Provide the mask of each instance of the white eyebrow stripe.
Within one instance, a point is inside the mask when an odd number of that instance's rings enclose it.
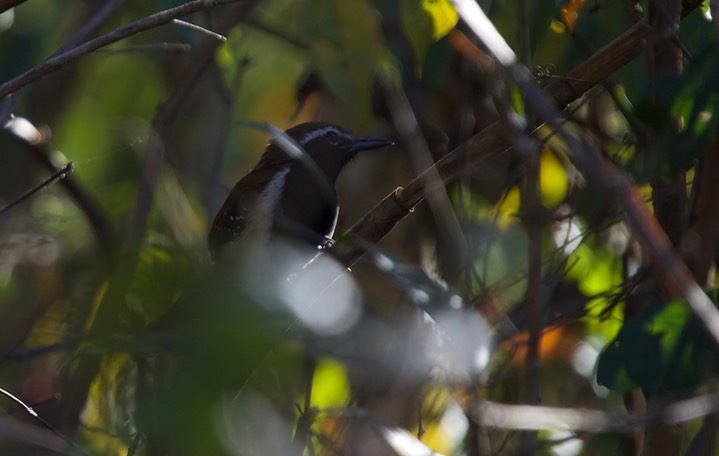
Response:
[[[326,126],[326,127],[313,130],[309,132],[299,140],[300,145],[304,146],[313,140],[324,135],[329,132],[334,132],[338,135],[349,140],[353,139],[352,135],[351,135],[344,131],[340,130],[334,126]]]

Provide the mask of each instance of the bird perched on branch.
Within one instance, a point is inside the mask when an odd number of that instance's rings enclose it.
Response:
[[[392,145],[391,141],[374,138],[358,138],[348,131],[334,124],[322,122],[307,122],[295,126],[276,136],[266,148],[257,166],[236,184],[216,216],[209,233],[208,242],[211,255],[216,262],[231,245],[233,250],[245,248],[239,244],[260,245],[269,241],[271,234],[280,234],[309,242],[316,246],[321,245],[332,236],[336,225],[339,210],[335,186],[336,181],[343,168],[360,152]]]

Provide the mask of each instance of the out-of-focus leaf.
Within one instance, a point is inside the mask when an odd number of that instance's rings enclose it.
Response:
[[[307,0],[296,2],[293,6],[297,19],[296,26],[292,29],[308,46],[308,54],[311,64],[331,92],[341,100],[359,119],[368,119],[371,113],[372,81],[383,53],[381,32],[379,28],[375,8],[366,0],[359,0],[351,2],[316,2]]]
[[[145,323],[154,322],[167,311],[174,301],[183,291],[183,287],[189,283],[192,276],[190,260],[180,252],[154,246],[148,246],[141,251],[130,289],[126,298],[130,313],[133,317],[141,320]]]
[[[541,201],[544,206],[548,208],[553,208],[563,201],[567,195],[569,185],[567,175],[565,170],[561,163],[551,151],[545,149],[542,153],[540,159],[540,191]]]
[[[606,246],[597,241],[596,237],[592,236],[583,240],[569,256],[567,260],[567,277],[576,281],[581,293],[593,299],[586,305],[587,316],[585,320],[590,333],[600,335],[605,341],[615,336],[621,327],[621,306],[615,306],[609,315],[605,315],[609,302],[607,296],[616,291],[622,282],[622,259]]]
[[[510,85],[507,89],[509,93],[509,97],[513,108],[517,113],[518,115],[522,116],[526,115],[525,103],[524,102],[523,95],[519,89],[519,87],[515,85]],[[524,120],[526,123],[526,117]]]
[[[307,72],[309,63],[304,51],[299,51],[281,40],[268,38],[266,34],[251,28],[229,33],[227,44],[231,51],[220,50],[223,75],[229,86],[236,91],[237,100],[233,113],[236,119],[254,119],[260,121],[268,121],[285,127],[292,114],[297,108],[296,92],[298,79]],[[228,152],[225,163],[227,175],[223,177],[223,181],[229,182],[239,178],[238,173],[252,166],[267,143],[268,137],[258,130],[250,128],[240,128],[235,124],[230,129],[228,141]],[[276,16],[285,16],[289,14],[283,10]]]
[[[567,0],[562,6],[560,11],[561,13],[562,21],[570,31],[574,30],[577,20],[579,16],[579,12],[584,5],[585,1],[583,0]]]
[[[599,357],[596,369],[598,383],[610,389],[624,391],[639,387],[653,395],[686,393],[697,387],[702,381],[719,374],[719,351],[703,327],[694,317],[687,304],[680,300],[675,300],[653,309],[638,316],[626,323],[614,340],[607,345]]]
[[[502,229],[507,227],[512,223],[519,221],[518,215],[520,210],[520,204],[521,200],[520,195],[520,191],[518,187],[515,186],[508,190],[505,196],[497,207],[498,216],[497,219],[497,225]]]
[[[621,260],[608,248],[600,243],[588,240],[581,244],[573,251],[568,260],[569,269],[567,275],[577,281],[581,292],[589,296],[609,292],[622,282],[621,270]]]
[[[82,66],[81,76],[76,83],[84,89],[75,93],[72,103],[68,104],[56,127],[55,145],[75,164],[76,171],[72,176],[90,189],[111,216],[122,216],[134,203],[127,195],[134,195],[137,185],[138,152],[144,152],[145,139],[149,133],[149,123],[166,89],[162,84],[153,64],[139,57],[114,56],[110,58],[88,57]]]
[[[719,106],[719,83],[715,75],[719,72],[719,61],[716,46],[712,44],[701,49],[688,65],[680,76],[659,73],[648,82],[643,96],[636,106],[635,115],[656,133],[650,147],[639,148],[634,165],[641,179],[649,181],[661,178],[670,178],[692,166],[697,157],[716,136],[718,119],[716,113]],[[682,125],[681,131],[677,132],[674,125],[677,121]]]
[[[431,389],[423,402],[423,408],[424,419],[422,424],[425,429],[421,439],[426,445],[442,454],[456,454],[460,452],[462,441],[469,426],[468,420],[462,408],[449,393],[447,389],[438,386]]]
[[[91,385],[83,413],[83,431],[85,435],[84,444],[98,454],[127,454],[127,446],[123,438],[108,438],[104,435],[91,430],[96,429],[113,429],[119,434],[126,437],[134,432],[132,424],[127,418],[131,416],[134,405],[131,398],[136,377],[135,363],[129,355],[123,353],[106,357],[103,361],[97,375]]]
[[[421,64],[430,45],[446,35],[456,24],[458,20],[458,15],[448,0],[400,0],[400,12],[405,33],[413,46],[416,58]]]
[[[380,426],[380,432],[386,441],[396,453],[405,456],[441,456],[441,454],[434,451],[407,431],[397,427],[390,427]]]
[[[444,88],[448,85],[444,75],[452,72],[450,65],[455,54],[454,49],[451,45],[448,38],[445,36],[429,46],[422,61],[422,77],[423,81],[428,82],[435,85],[439,88]]]
[[[526,266],[527,238],[526,233],[518,223],[514,223],[500,231],[490,226],[476,227],[471,233],[475,250],[472,257],[475,259],[474,266],[479,277],[483,279],[487,285],[497,288],[501,293],[502,298],[509,302],[517,302],[526,294]]]
[[[459,188],[453,189],[451,195],[453,200],[464,205],[461,209],[471,221],[466,233],[471,247],[468,257],[473,259],[473,266],[477,275],[487,286],[500,288],[502,297],[509,302],[515,302],[524,295],[526,288],[526,263],[527,241],[526,233],[519,222],[520,192],[519,187],[515,186],[508,190],[502,199],[496,204],[492,204],[478,196],[463,197],[458,194]],[[469,188],[462,190],[469,192]]]
[[[349,398],[350,389],[347,374],[343,366],[335,361],[328,359],[323,359],[317,365],[314,373],[312,387],[312,405],[321,409],[325,408],[342,406],[346,405]]]

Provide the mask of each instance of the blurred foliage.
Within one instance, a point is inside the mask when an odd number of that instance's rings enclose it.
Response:
[[[427,51],[431,45],[446,35],[457,24],[458,16],[448,0],[433,1],[427,0],[421,1],[421,7],[417,9],[417,1],[406,0],[400,2],[400,12],[405,32],[412,45],[414,55],[422,62],[425,58]]]
[[[534,377],[544,405],[608,411],[635,410],[627,395],[642,393],[652,406],[713,390],[717,375],[717,344],[656,270],[638,235],[626,225],[618,203],[577,164],[576,155],[549,126],[538,126],[533,137],[538,157],[538,206],[529,206],[526,157],[510,149],[474,163],[458,160],[457,179],[447,187],[446,211],[437,211],[435,199],[423,202],[347,273],[336,260],[317,260],[315,270],[296,275],[296,264],[315,252],[291,249],[268,256],[283,264],[253,264],[252,281],[211,265],[206,249],[206,230],[232,184],[255,164],[269,137],[251,124],[269,122],[283,129],[307,120],[331,120],[359,134],[393,138],[397,147],[360,157],[340,178],[340,234],[391,192],[415,178],[406,121],[413,117],[434,161],[443,158],[499,119],[493,83],[531,132],[535,121],[522,92],[461,53],[452,34],[469,35],[448,0],[255,0],[224,5],[184,18],[226,36],[226,42],[176,24],[151,29],[87,55],[16,92],[0,109],[31,125],[23,134],[7,126],[0,133],[0,205],[8,204],[71,160],[76,171],[0,215],[0,386],[29,405],[76,449],[51,431],[31,441],[8,430],[0,441],[0,454],[425,454],[426,446],[445,454],[516,454],[524,434],[509,428],[479,426],[473,407],[479,398],[510,404],[523,403]],[[716,173],[719,57],[716,26],[697,10],[685,17],[676,38],[683,48],[681,73],[649,70],[649,50],[564,110],[569,120],[561,126],[588,139],[621,174],[630,178],[648,206],[656,211],[658,189],[673,182],[684,199],[662,223],[676,219],[684,233],[677,248],[703,288],[715,287],[717,195],[709,188]],[[543,69],[538,85],[552,83],[632,26],[650,2],[540,1],[479,2],[524,65]],[[38,64],[77,38],[79,43],[180,3],[175,1],[106,2],[29,0],[0,14],[0,78],[5,82]],[[627,433],[539,433],[536,454],[636,454]],[[701,417],[671,429],[688,454],[712,422]],[[6,421],[42,428],[9,399],[1,401]],[[537,376],[533,375],[528,332],[536,322],[543,330]],[[530,289],[528,251],[539,244],[541,285]],[[389,90],[400,86],[414,116],[401,111]],[[535,296],[543,305],[539,323],[530,307]],[[172,52],[167,44],[189,44],[189,51]]]
[[[611,389],[626,391],[636,388],[642,388],[655,398],[670,394],[685,394],[701,385],[703,381],[716,377],[719,372],[719,352],[704,328],[692,315],[685,301],[673,301],[650,310],[638,316],[626,324],[619,333],[607,346],[600,356],[597,365],[597,380],[599,384]]]

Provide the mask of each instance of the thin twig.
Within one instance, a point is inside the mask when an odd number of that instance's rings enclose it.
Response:
[[[527,266],[527,290],[526,295],[529,318],[529,336],[527,342],[527,354],[525,360],[525,385],[523,395],[525,403],[535,405],[540,403],[540,381],[541,363],[539,350],[543,327],[544,315],[541,296],[542,280],[542,248],[543,215],[540,201],[539,142],[527,131],[527,126],[522,123],[519,116],[512,108],[500,84],[501,74],[489,59],[483,59],[484,75],[485,82],[489,87],[494,104],[499,114],[499,121],[506,139],[519,154],[526,166],[526,171],[522,200],[522,218],[528,235]],[[524,432],[520,439],[520,453],[525,454],[534,454],[536,448],[537,432]]]
[[[228,41],[226,37],[220,34],[207,29],[192,23],[185,21],[177,19],[173,19],[172,22],[177,25],[182,26],[209,36],[219,41],[223,42]]]
[[[88,192],[83,189],[72,176],[68,176],[59,182],[84,214],[93,230],[99,245],[105,254],[110,254],[114,247],[114,238],[112,226],[101,207]],[[27,147],[32,156],[43,166],[53,173],[57,170],[57,166],[51,158],[53,154],[47,139],[50,134],[42,132],[26,119],[19,117],[14,117],[4,125],[5,130],[11,133]]]
[[[409,156],[410,165],[414,174],[423,177],[428,195],[428,204],[441,235],[449,244],[457,256],[465,255],[468,250],[467,242],[460,226],[441,177],[432,166],[432,157],[413,109],[402,87],[395,85],[389,79],[380,83],[394,125]],[[423,172],[423,170],[433,170],[436,172]],[[458,258],[457,261],[464,262],[463,258]]]
[[[125,250],[129,252],[136,251],[143,236],[147,216],[154,198],[155,186],[161,170],[165,156],[165,142],[169,136],[169,130],[180,111],[181,105],[186,102],[191,91],[197,89],[197,82],[214,62],[214,53],[220,43],[215,40],[206,40],[202,48],[197,52],[194,60],[171,96],[160,106],[152,124],[154,133],[149,138],[147,149],[142,166],[142,174],[133,210],[127,227],[126,242]],[[222,33],[228,30],[249,13],[257,2],[256,0],[246,0],[232,10],[228,10],[223,16],[223,22],[216,28]],[[230,0],[222,0],[225,4]]]
[[[175,19],[222,4],[232,3],[240,0],[196,0],[174,8],[168,9],[126,25],[115,30],[51,58],[5,83],[0,86],[0,98],[4,97],[25,86],[54,72],[68,65],[83,56],[98,49],[136,34],[168,23]]]
[[[44,419],[31,407],[26,404],[17,397],[8,391],[0,387],[0,393],[22,407],[25,411],[28,414],[44,427],[52,432],[74,447],[83,450],[80,446],[71,439],[63,434],[52,426]]]
[[[643,49],[648,31],[646,24],[641,23],[634,26],[595,53],[566,75],[569,79],[558,80],[550,84],[544,89],[545,93],[553,99],[556,106],[563,108],[583,95],[597,84],[607,78],[640,55]],[[425,187],[424,175],[420,175],[404,187],[400,187],[388,196],[350,228],[349,232],[366,240],[371,243],[376,243],[392,230],[397,223],[411,212],[415,206],[423,200],[431,189]],[[425,173],[439,172],[445,185],[455,181],[470,167],[482,166],[512,148],[503,137],[499,124],[495,122],[459,146],[434,164],[434,169],[428,169]],[[354,261],[349,257],[345,264],[350,264]],[[360,253],[355,252],[355,260]]]
[[[102,4],[73,36],[61,47],[51,56],[59,55],[80,44],[89,38],[104,22],[125,0],[109,0],[102,3]],[[8,119],[12,110],[23,94],[28,87],[26,85],[23,89],[16,91],[10,96],[6,97],[0,101],[0,122]]]
[[[142,167],[142,171],[133,211],[130,216],[126,230],[124,250],[130,258],[136,255],[140,248],[148,214],[154,199],[155,188],[165,159],[165,141],[169,136],[169,130],[180,110],[181,105],[186,102],[190,92],[197,88],[197,82],[212,64],[214,60],[214,53],[219,43],[214,40],[206,40],[205,44],[195,56],[194,61],[188,66],[188,70],[175,90],[165,103],[160,106],[153,122],[153,132],[150,136]],[[245,17],[257,2],[253,1],[245,1],[224,12],[218,29],[222,31],[228,30]],[[117,283],[112,283],[106,297],[108,299],[117,299],[124,294],[124,290],[128,283],[120,278],[124,275],[119,273]],[[102,327],[106,324],[112,324],[112,320],[104,320],[105,315],[101,314],[103,318],[97,318],[95,326]],[[128,261],[123,267],[134,268],[134,261]],[[115,297],[109,297],[114,293]],[[111,319],[111,315],[106,316]]]
[[[599,183],[612,194],[626,215],[629,226],[653,258],[655,264],[671,294],[683,297],[714,340],[719,346],[719,311],[697,283],[655,217],[651,213],[644,203],[642,197],[636,187],[610,163],[606,161],[598,150],[584,138],[563,128],[559,121],[562,117],[547,95],[536,86],[529,71],[515,62],[499,43],[492,43],[501,54],[500,62],[504,66],[506,74],[518,85],[524,96],[526,104],[543,121],[556,130],[568,149],[575,152],[576,158],[586,172],[589,178]],[[497,39],[494,33],[490,33],[488,38],[484,36],[486,31],[478,27],[486,25],[487,20],[477,20],[479,16],[487,18],[475,2],[467,0],[452,0],[455,5],[461,4],[462,8],[457,8],[463,20],[472,24],[472,29],[489,48],[488,41]]]
[[[39,184],[31,189],[27,191],[13,201],[0,208],[0,217],[11,209],[29,198],[39,191],[44,189],[57,180],[63,179],[74,170],[74,166],[71,161],[64,166],[64,167],[57,170],[51,175]]]
[[[136,263],[136,257],[142,245],[148,215],[154,199],[155,188],[165,162],[164,139],[169,136],[169,128],[173,124],[182,104],[187,101],[188,94],[197,87],[197,82],[214,60],[214,53],[219,43],[215,40],[207,40],[195,55],[184,76],[171,96],[160,108],[152,123],[154,134],[150,135],[142,167],[142,172],[132,213],[126,229],[123,248],[125,255],[124,260],[120,262],[108,286],[91,327],[87,331],[89,335],[103,334],[117,324],[115,310],[126,294]],[[86,356],[81,359],[67,382],[60,408],[64,419],[70,422],[76,422],[81,411],[79,406],[85,403],[92,382],[101,366],[102,356]],[[223,12],[218,30],[223,32],[234,26],[248,14],[257,2],[250,0],[246,0]],[[216,2],[210,1],[187,3],[197,8],[223,3],[230,3],[237,0],[221,0]],[[174,17],[170,17],[164,22],[168,22]]]
[[[84,22],[81,28],[61,47],[52,56],[59,55],[81,44],[90,38],[100,27],[126,0],[107,0],[96,10],[88,20]]]

